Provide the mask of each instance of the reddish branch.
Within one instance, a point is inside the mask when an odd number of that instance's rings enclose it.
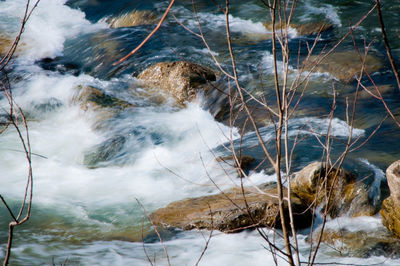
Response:
[[[378,17],[379,22],[385,46],[386,51],[395,77],[397,82],[398,88],[400,91],[400,80],[398,72],[392,55],[391,50],[387,36],[383,19],[380,4],[380,0],[376,0],[376,5]]]
[[[113,66],[115,66],[123,62],[138,51],[159,29],[164,21],[169,12],[175,1],[176,0],[171,0],[171,1],[168,7],[164,13],[162,17],[157,25],[154,29],[142,42],[142,43],[137,46],[137,47],[124,57],[117,61],[118,62],[113,63]]]

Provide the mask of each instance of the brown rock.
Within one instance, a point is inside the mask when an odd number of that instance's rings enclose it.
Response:
[[[364,257],[376,256],[393,257],[399,258],[400,254],[400,242],[391,236],[389,232],[384,230],[370,231],[349,231],[345,229],[335,230],[329,229],[325,229],[322,236],[322,241],[332,247],[343,255],[347,256]],[[320,233],[315,233],[313,239],[316,241]]]
[[[8,51],[11,46],[13,42],[9,38],[4,35],[0,33],[0,55],[4,55]]]
[[[382,222],[384,226],[396,236],[400,238],[400,206],[396,204],[394,198],[390,196],[384,200],[382,204],[382,209],[381,207],[380,213],[382,217]]]
[[[368,197],[368,191],[362,183],[356,182],[356,176],[342,169],[338,170],[334,168],[328,170],[325,163],[315,162],[310,164],[297,173],[291,183],[291,191],[308,205],[314,204],[318,205],[323,204],[325,208],[328,208],[328,212],[332,218],[346,214],[353,217],[365,215],[374,215],[377,211],[370,203]],[[329,200],[328,205],[325,204],[328,198]]]
[[[5,34],[0,32],[0,55],[5,55],[11,47],[14,42],[14,39],[11,38]],[[21,53],[21,52],[26,45],[26,44],[20,41],[14,54],[14,56],[16,56]]]
[[[143,81],[148,85],[158,87],[166,91],[167,93],[176,98],[179,103],[191,100],[195,98],[200,87],[210,81],[216,81],[216,75],[208,68],[186,61],[179,61],[177,62],[160,62],[148,68],[139,74],[138,78]]]
[[[320,22],[308,22],[310,23],[300,24],[291,23],[289,28],[292,28],[296,30],[299,35],[307,36],[308,35],[315,35],[322,32],[329,30],[333,28],[333,25],[328,23]],[[263,23],[267,30],[272,31],[272,24],[271,22],[270,22]],[[282,26],[282,29],[285,29],[285,26],[280,24],[281,23],[277,23],[276,22],[275,27],[277,31],[281,31],[280,30]]]
[[[374,97],[380,97],[379,93],[381,94],[385,94],[394,91],[394,86],[390,84],[384,84],[386,85],[381,85],[376,87],[372,86],[367,86],[366,88],[367,90],[364,89],[358,93],[360,94],[358,95],[359,99],[370,99]],[[379,92],[378,94],[377,90],[378,88]]]
[[[398,160],[390,165],[387,169],[386,172],[386,176],[390,191],[390,194],[395,204],[398,205],[400,204],[400,160]]]
[[[250,164],[254,162],[255,160],[256,159],[252,157],[247,155],[242,155],[239,159],[238,157],[239,165],[236,162],[233,156],[232,155],[230,156],[225,156],[216,158],[216,161],[219,162],[224,162],[230,165],[235,167],[235,168],[239,169],[239,168],[245,171],[251,170],[249,168]]]
[[[388,183],[390,191],[390,196],[383,201],[382,206],[380,213],[382,217],[382,221],[385,227],[387,227],[395,236],[400,237],[400,160],[393,163],[387,168],[386,172],[386,176]]]
[[[110,25],[111,28],[132,27],[142,25],[155,24],[157,21],[157,15],[152,12],[148,10],[144,10],[140,11],[136,10],[129,13],[125,14],[124,14],[118,17],[108,19],[108,20],[105,21]]]
[[[257,226],[280,227],[281,223],[279,217],[277,193],[276,187],[265,190],[265,195],[253,190],[245,189],[245,199],[240,189],[232,189],[220,194],[196,198],[192,198],[174,202],[163,208],[157,210],[149,215],[154,224],[166,227],[177,227],[185,230],[196,229],[216,229],[225,232],[233,232]],[[306,227],[310,225],[312,218],[310,210],[305,211],[305,207],[297,197],[293,196],[292,206],[294,211],[294,218],[297,227]],[[249,208],[246,210],[246,201]],[[285,203],[285,211],[288,207]]]
[[[318,55],[310,56],[308,62],[303,62],[304,70],[309,71],[313,70],[313,72],[325,72],[329,73],[335,77],[343,82],[347,83],[354,80],[355,76],[360,74],[362,62],[359,56],[353,51],[346,51],[344,52],[336,52],[332,53],[327,56],[317,65],[313,68],[319,61],[324,55]],[[365,69],[368,73],[372,73],[377,71],[382,68],[382,62],[376,57],[372,55],[367,55],[365,59]]]

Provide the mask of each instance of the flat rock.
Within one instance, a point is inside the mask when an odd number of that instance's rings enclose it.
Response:
[[[350,82],[354,80],[356,76],[360,74],[361,67],[362,63],[361,59],[358,54],[354,51],[346,51],[342,52],[334,52],[325,57],[319,64],[314,67],[315,64],[319,62],[323,55],[316,55],[310,56],[308,62],[303,62],[304,70],[308,71],[319,72],[326,72],[330,74],[339,80],[346,83]],[[365,59],[365,71],[371,74],[380,70],[383,66],[381,61],[375,56],[368,54]]]
[[[216,229],[225,232],[234,232],[258,226],[275,227],[280,228],[281,224],[279,217],[277,190],[276,188],[270,188],[264,191],[265,195],[253,189],[245,189],[244,196],[240,188],[234,188],[219,194],[195,198],[191,198],[171,203],[164,208],[159,209],[150,214],[150,218],[155,225],[180,228],[184,230],[199,229]],[[295,225],[300,228],[310,226],[312,218],[311,213],[295,195],[293,198],[292,205],[294,212]],[[285,209],[287,213],[287,204],[285,204]],[[245,206],[247,201],[248,209]]]
[[[202,86],[206,85],[208,82],[216,80],[216,76],[213,71],[208,68],[201,66],[197,64],[185,61],[180,61],[176,62],[161,62],[149,67],[139,74],[138,78],[144,82],[148,86],[152,86],[160,88],[173,97],[180,103],[193,100]]]

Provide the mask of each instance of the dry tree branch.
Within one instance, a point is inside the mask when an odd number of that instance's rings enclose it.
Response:
[[[10,108],[8,114],[9,121],[4,129],[0,133],[3,133],[11,124],[16,131],[26,157],[28,165],[28,175],[23,200],[20,206],[18,214],[16,216],[13,212],[2,195],[0,195],[2,203],[4,204],[13,220],[9,224],[9,231],[5,257],[3,263],[4,266],[8,265],[10,259],[13,239],[13,232],[15,227],[20,225],[29,220],[31,213],[33,193],[33,180],[32,163],[31,158],[32,154],[30,145],[29,132],[27,121],[23,112],[23,111],[13,99],[11,85],[7,77],[6,67],[10,62],[16,50],[27,22],[31,16],[33,11],[39,4],[40,0],[37,0],[31,8],[30,5],[30,1],[27,0],[24,14],[18,34],[5,56],[0,61],[0,71],[4,75],[5,81],[1,81],[2,90],[8,102]],[[19,123],[22,123],[22,130],[20,127]],[[22,121],[18,121],[19,117]],[[25,134],[21,131],[25,131]],[[26,211],[24,212],[26,206]]]
[[[164,251],[165,257],[166,255],[167,261],[169,266],[171,265],[170,259],[168,253],[168,252],[162,238],[160,233],[156,226],[151,219],[142,203],[138,200],[140,199],[135,198],[137,202],[141,207],[144,213],[149,221],[152,225],[159,239],[161,244]]]
[[[138,51],[159,29],[167,16],[169,12],[175,1],[176,0],[171,0],[170,4],[169,5],[163,15],[156,27],[153,30],[137,47],[128,54],[111,65],[115,66],[123,62]]]
[[[393,75],[395,76],[398,88],[400,91],[400,80],[398,72],[394,59],[392,55],[391,50],[387,36],[382,14],[381,10],[380,1],[381,0],[375,0],[376,4],[377,11],[379,24],[381,29],[382,37],[384,41],[386,52],[391,65],[393,71]]]

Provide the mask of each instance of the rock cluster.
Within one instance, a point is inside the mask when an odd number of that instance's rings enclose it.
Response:
[[[261,193],[257,190],[246,188],[243,193],[238,189],[232,189],[216,195],[187,199],[171,203],[164,208],[158,209],[149,216],[155,224],[167,227],[176,227],[186,230],[195,229],[216,229],[226,232],[230,232],[256,226],[279,227],[280,225],[277,195],[277,189],[269,187]],[[331,217],[342,215],[358,216],[375,214],[377,210],[369,203],[367,190],[357,182],[355,176],[344,170],[337,170],[333,168],[326,174],[327,169],[324,164],[317,162],[307,166],[294,177],[291,187],[292,206],[294,214],[294,220],[297,227],[307,227],[311,225],[312,218],[312,204],[325,205]],[[325,183],[332,189],[332,194],[328,201],[323,189]],[[287,204],[285,204],[285,212],[287,212]],[[285,196],[288,190],[284,189]]]

